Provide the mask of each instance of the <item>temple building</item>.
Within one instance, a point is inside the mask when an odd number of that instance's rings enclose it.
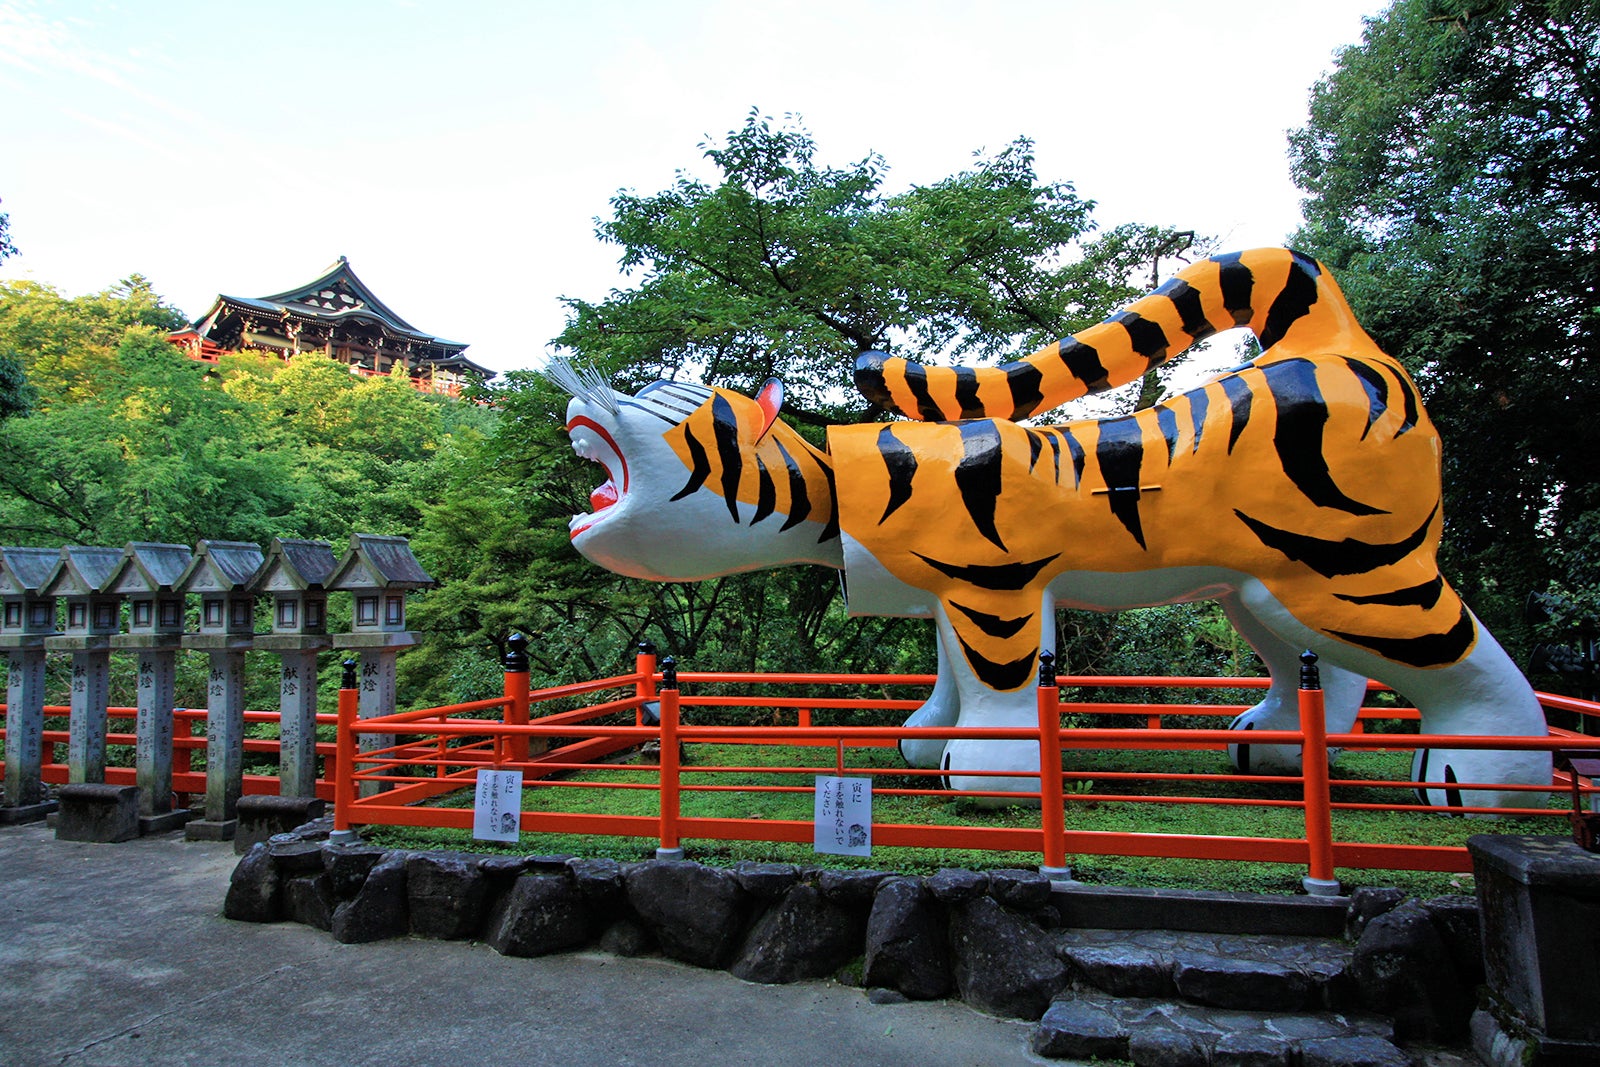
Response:
[[[401,364],[419,391],[455,396],[469,382],[482,382],[494,373],[462,356],[468,345],[435,337],[416,329],[380,301],[356,275],[343,255],[329,269],[309,283],[278,294],[256,298],[219,295],[208,311],[187,327],[169,334],[169,339],[197,360],[215,363],[221,353],[255,351],[288,359],[301,352],[319,352],[350,366],[352,373],[369,376],[390,374],[395,366]]]

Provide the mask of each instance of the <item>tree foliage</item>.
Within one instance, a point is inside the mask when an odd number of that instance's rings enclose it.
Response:
[[[1470,0],[1396,0],[1312,92],[1310,122],[1290,138],[1294,178],[1309,195],[1295,244],[1330,264],[1374,339],[1412,368],[1446,441],[1447,565],[1492,629],[1516,636],[1525,595],[1548,581],[1561,543],[1581,517],[1600,508],[1594,457],[1600,449],[1600,423],[1590,416],[1600,398],[1600,147],[1596,137],[1596,106],[1600,101],[1600,5],[1592,0],[1484,3]]]

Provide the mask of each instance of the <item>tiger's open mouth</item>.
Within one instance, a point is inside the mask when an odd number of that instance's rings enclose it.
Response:
[[[575,453],[581,458],[601,465],[607,473],[606,481],[591,492],[589,501],[592,511],[573,516],[569,524],[569,539],[575,539],[604,517],[609,510],[615,508],[626,496],[629,483],[627,463],[615,441],[605,428],[586,416],[571,418],[566,427]]]

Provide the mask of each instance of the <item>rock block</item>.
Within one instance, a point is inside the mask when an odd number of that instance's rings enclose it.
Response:
[[[829,975],[860,954],[865,923],[863,910],[827,898],[818,886],[802,882],[791,887],[784,897],[755,922],[728,969],[736,978],[764,984],[782,984]]]
[[[952,983],[946,913],[922,882],[909,878],[891,878],[880,885],[867,923],[863,979],[865,986],[891,988],[911,999],[923,1000],[944,997]]]
[[[122,842],[139,837],[138,812],[139,789],[135,786],[119,786],[97,783],[81,783],[61,786],[57,797],[59,805],[55,823],[56,839],[63,840],[108,843]]]
[[[476,937],[483,928],[489,902],[489,884],[475,858],[456,853],[414,853],[406,859],[406,898],[411,933],[419,936],[448,940],[460,940]]]
[[[1031,1034],[1029,1047],[1036,1055],[1065,1059],[1128,1059],[1130,1031],[1112,1013],[1098,1005],[1079,1000],[1062,1000],[1051,1004]]]
[[[739,947],[745,916],[746,895],[731,872],[684,861],[665,860],[642,863],[627,867],[624,874],[628,903],[654,937],[666,956],[701,967],[721,967]]]
[[[280,876],[265,844],[257,844],[241,859],[231,874],[223,911],[225,917],[239,921],[263,923],[280,921],[283,917]]]
[[[492,908],[487,925],[486,942],[497,951],[506,956],[533,957],[579,948],[588,941],[590,928],[588,912],[582,892],[570,878],[562,875],[529,872],[518,877],[510,889]]]
[[[950,931],[954,978],[963,999],[971,1006],[998,1015],[1037,1020],[1067,981],[1067,967],[1053,952],[1041,927],[986,896],[958,907],[952,917]]]
[[[334,938],[342,943],[363,943],[403,936],[408,932],[406,873],[407,854],[393,852],[373,866],[353,898],[338,905],[332,918],[331,931]]]
[[[1475,1000],[1472,988],[1462,982],[1448,948],[1422,904],[1411,901],[1371,920],[1364,930],[1352,956],[1350,972],[1365,1008],[1392,1017],[1401,1039],[1450,1039],[1465,1033]]]

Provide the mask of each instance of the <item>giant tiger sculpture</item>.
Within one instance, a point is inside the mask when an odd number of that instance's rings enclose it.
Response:
[[[1434,561],[1442,524],[1439,439],[1405,370],[1366,336],[1332,278],[1315,260],[1283,249],[1264,249],[1202,261],[1102,323],[1016,362],[993,368],[932,368],[870,352],[857,361],[856,384],[869,399],[920,421],[829,427],[825,453],[778,420],[782,384],[770,381],[755,398],[693,384],[658,381],[630,397],[561,362],[546,373],[571,394],[567,426],[576,453],[605,467],[609,477],[570,527],[573,545],[590,560],[626,576],[677,581],[804,562],[842,569],[851,613],[932,616],[939,633],[939,682],[909,726],[1028,726],[1036,722],[1033,682],[1039,652],[1052,644],[1056,606],[1106,610],[1216,598],[1272,676],[1265,699],[1232,723],[1237,730],[1297,728],[1297,653],[1307,647],[1321,655],[1329,732],[1351,728],[1370,676],[1389,685],[1419,706],[1424,732],[1461,735],[1543,735],[1544,714],[1524,677],[1442,577]],[[1018,421],[1082,395],[1126,383],[1216,331],[1248,326],[1264,349],[1252,363],[1134,416],[1030,427]],[[1521,794],[1494,786],[1550,782],[1547,754],[1456,749],[1419,752],[1412,772],[1430,803],[1520,807]],[[963,739],[909,742],[901,749],[911,765],[944,768],[957,788],[1004,791],[1037,789],[1037,780],[981,773],[1037,769],[1037,746],[1030,742]],[[1298,748],[1237,743],[1231,753],[1241,769],[1298,771]]]

